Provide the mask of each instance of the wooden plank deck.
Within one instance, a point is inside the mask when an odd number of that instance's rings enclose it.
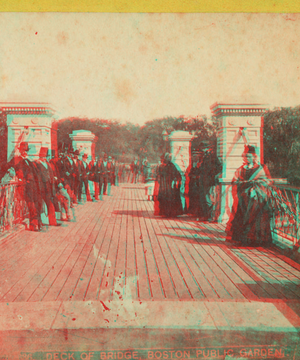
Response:
[[[160,301],[164,300],[225,301],[239,302],[288,300],[300,301],[300,265],[271,249],[232,246],[225,243],[224,227],[220,224],[200,223],[186,216],[173,219],[162,218],[153,215],[153,202],[147,201],[143,185],[122,184],[118,187],[112,187],[111,196],[105,196],[103,201],[85,203],[75,209],[76,221],[63,223],[61,227],[49,227],[45,232],[36,233],[23,230],[15,236],[0,241],[0,259],[1,267],[0,302],[12,302],[121,300]]]
[[[32,358],[39,360],[59,358],[53,352],[60,352],[61,358],[65,358],[66,351],[95,351],[99,359],[102,350],[109,351],[116,349],[137,349],[141,360],[150,358],[147,350],[158,349],[158,354],[165,349],[185,349],[192,352],[199,348],[214,355],[214,351],[234,349],[241,354],[251,345],[256,353],[265,356],[265,351],[278,352],[278,358],[300,358],[299,344],[300,340],[300,265],[275,249],[251,248],[225,244],[224,225],[208,223],[201,223],[187,216],[171,219],[153,216],[153,202],[146,200],[144,186],[140,184],[122,184],[111,189],[111,196],[104,196],[103,201],[89,202],[77,206],[74,212],[74,220],[38,233],[22,230],[0,241],[0,350],[10,350],[9,359]],[[19,351],[29,351],[25,358]],[[38,353],[45,350],[53,353]]]

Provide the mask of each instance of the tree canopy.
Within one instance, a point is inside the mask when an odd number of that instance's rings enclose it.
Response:
[[[264,117],[264,156],[265,162],[270,169],[272,176],[277,177],[285,178],[290,176],[290,173],[294,171],[295,163],[298,159],[300,148],[300,106],[292,108],[282,108],[267,112]]]
[[[164,151],[166,145],[163,139],[163,133],[165,130],[169,134],[175,130],[185,130],[191,132],[194,136],[192,143],[192,148],[198,148],[202,140],[211,140],[215,145],[216,139],[216,128],[215,123],[209,121],[205,116],[193,117],[186,117],[182,116],[177,118],[173,117],[167,117],[160,119],[149,121],[142,127],[130,123],[122,124],[117,121],[94,119],[66,118],[59,121],[57,125],[58,133],[58,148],[61,149],[67,147],[71,147],[71,140],[69,136],[73,130],[88,130],[95,134],[98,138],[95,149],[96,156],[101,152],[105,152],[117,158],[123,162],[131,161],[134,156],[144,157],[147,156],[149,161],[156,162]]]

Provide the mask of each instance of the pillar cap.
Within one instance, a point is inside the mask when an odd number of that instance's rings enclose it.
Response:
[[[173,131],[169,136],[169,140],[187,141],[189,141],[194,137],[187,131],[183,131],[179,130],[177,131]]]
[[[268,105],[262,104],[235,104],[221,103],[215,102],[210,108],[211,110],[213,115],[217,117],[226,116],[261,116],[269,109]]]
[[[50,115],[54,115],[55,111],[49,103],[44,103],[40,102],[32,103],[20,102],[22,103],[16,102],[0,102],[0,113],[14,114],[23,115],[46,115],[44,114]]]
[[[97,136],[90,131],[86,130],[75,130],[68,136],[74,141],[92,141],[92,142],[97,140],[98,138]]]

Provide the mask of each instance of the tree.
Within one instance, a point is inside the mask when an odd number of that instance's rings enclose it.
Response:
[[[300,106],[293,108],[290,107],[286,108],[282,108],[267,112],[264,116],[264,157],[266,165],[270,168],[271,173],[273,177],[278,177],[283,178],[287,177],[295,161],[297,160],[300,148]]]

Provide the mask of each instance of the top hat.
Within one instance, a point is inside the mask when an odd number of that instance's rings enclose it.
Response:
[[[88,154],[84,153],[82,157],[83,158],[87,158],[88,156]]]
[[[41,147],[39,153],[39,157],[41,158],[43,158],[47,157],[48,153],[48,148],[46,147]]]
[[[255,147],[250,145],[246,145],[244,150],[244,154],[248,154],[248,153],[252,154],[256,154],[256,152]]]
[[[74,155],[78,155],[76,156],[80,155],[80,152],[77,148],[74,152]]]
[[[29,147],[28,142],[21,142],[19,146],[19,150],[28,151],[29,151]]]

